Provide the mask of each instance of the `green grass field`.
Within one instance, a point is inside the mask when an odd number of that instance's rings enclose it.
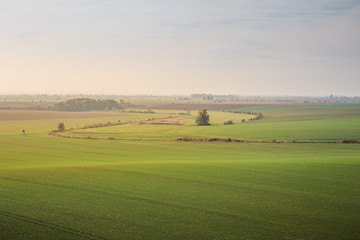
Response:
[[[251,118],[254,116],[243,114],[237,114],[226,112],[209,112],[210,118],[211,126],[199,127],[195,125],[196,112],[192,112],[193,116],[184,118],[187,124],[183,125],[165,125],[167,126],[129,124],[103,128],[99,128],[76,130],[67,133],[67,135],[84,137],[89,136],[95,138],[105,138],[110,137],[118,139],[147,139],[164,140],[179,137],[209,138],[213,137],[241,139],[248,141],[270,141],[274,140],[288,142],[294,140],[300,142],[337,142],[343,139],[360,139],[360,107],[357,105],[345,105],[340,107],[328,106],[315,106],[306,107],[302,106],[283,106],[257,107],[250,109],[246,109],[246,111],[260,112],[264,114],[264,118],[260,120],[242,123],[241,120]],[[223,126],[223,122],[229,120],[233,120],[236,124]]]
[[[0,120],[0,239],[319,239],[360,239],[360,144],[342,144],[242,143],[151,141],[127,141],[93,140],[51,137],[44,133],[56,128],[57,122],[63,121],[68,128],[102,122],[127,121],[169,116],[170,112],[163,112],[155,115],[99,113],[98,116],[74,118],[70,115],[63,119],[46,118],[27,120]],[[232,113],[212,112],[213,126],[199,127],[191,125],[194,117],[188,117],[186,126],[130,125],[81,130],[86,131],[102,131],[103,137],[127,131],[130,137],[154,139],[165,139],[182,134],[189,136],[228,136],[251,140],[274,139],[283,140],[294,139],[305,140],[336,140],[348,138],[360,139],[360,106],[318,106],[307,107],[293,107],[263,108],[264,119],[241,124],[222,126],[222,120],[228,120]],[[152,129],[136,130],[137,127],[155,127]],[[24,127],[29,134],[20,135]]]

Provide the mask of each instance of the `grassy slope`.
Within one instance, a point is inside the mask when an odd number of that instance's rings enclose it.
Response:
[[[192,143],[164,142],[138,142],[66,139],[45,136],[42,132],[52,129],[53,120],[42,120],[44,122],[20,121],[32,129],[32,135],[21,136],[15,129],[20,122],[2,122],[0,138],[0,239],[79,239],[74,234],[93,234],[109,239],[358,239],[360,219],[358,212],[360,193],[360,168],[359,161],[360,149],[358,145],[308,144]],[[41,226],[23,220],[27,217],[47,222]],[[73,229],[72,234],[60,230],[61,226]],[[86,120],[100,123],[103,118]]]
[[[89,136],[97,138],[103,138],[112,137],[120,139],[169,139],[179,137],[191,136],[196,137],[201,137],[207,135],[199,131],[199,127],[194,124],[196,117],[196,112],[192,112],[193,115],[189,117],[177,116],[174,117],[184,118],[186,125],[151,125],[145,124],[141,125],[137,124],[130,124],[110,127],[98,128],[75,130],[71,132],[66,132],[66,135],[77,136]],[[211,121],[213,125],[212,127],[216,127],[221,130],[223,127],[223,122],[228,120],[232,120],[236,123],[240,123],[242,119],[247,119],[254,117],[253,115],[243,114],[236,114],[225,112],[211,112]],[[204,129],[208,130],[209,128]]]
[[[132,124],[113,127],[81,130],[69,134],[77,136],[90,136],[100,138],[104,138],[111,137],[121,139],[170,139],[178,137],[213,137],[245,139],[251,141],[270,141],[274,139],[281,141],[290,141],[292,140],[310,142],[314,141],[327,142],[336,142],[342,139],[360,139],[360,107],[352,105],[340,106],[342,107],[326,106],[283,106],[257,107],[245,110],[249,111],[262,112],[265,117],[261,120],[238,124],[222,126],[222,123],[227,120],[234,120],[234,122],[240,122],[243,118],[247,119],[252,116],[247,115],[218,112],[210,112],[212,126],[200,127],[194,125],[196,115],[186,118],[188,125],[180,126],[139,125]]]

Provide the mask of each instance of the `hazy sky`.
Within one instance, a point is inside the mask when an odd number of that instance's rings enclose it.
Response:
[[[360,0],[355,0],[0,0],[0,93],[100,93],[131,94],[180,94],[201,93],[259,95],[327,95],[332,93],[336,95],[360,95]]]

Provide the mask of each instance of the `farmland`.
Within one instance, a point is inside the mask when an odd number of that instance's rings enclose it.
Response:
[[[179,115],[183,110],[154,110],[156,113],[103,112],[68,113],[26,111],[0,111],[0,239],[350,239],[359,239],[360,210],[360,144],[338,144],[341,139],[360,139],[360,106],[355,104],[338,105],[260,106],[234,110],[264,113],[262,120],[248,121],[253,115],[210,111],[211,126],[200,127],[194,125],[197,111],[191,111],[191,116]],[[215,137],[243,139],[247,142],[181,142],[171,141],[177,137],[211,138]],[[58,122],[64,122],[66,127],[75,129],[64,133],[69,136],[89,136],[102,139],[79,139],[48,136],[46,133],[56,128]],[[182,119],[182,125],[138,124],[153,119],[165,119],[170,117]],[[76,128],[97,123],[120,122],[124,125],[83,129]],[[291,139],[300,142],[335,142],[331,143],[290,143]],[[225,120],[234,120],[234,125],[222,125]],[[26,129],[27,135],[21,135],[21,129]],[[270,143],[274,139],[282,143]],[[120,141],[106,140],[110,137]]]
[[[237,114],[226,112],[210,112],[210,121],[213,126],[203,127],[197,127],[194,123],[196,116],[196,112],[192,111],[192,116],[183,117],[186,124],[177,126],[169,125],[164,126],[147,124],[132,123],[123,125],[104,128],[96,128],[77,130],[67,133],[69,136],[90,136],[94,138],[103,138],[110,137],[118,139],[172,139],[178,137],[209,138],[213,137],[228,138],[233,138],[251,141],[270,141],[274,140],[288,142],[293,140],[300,142],[337,142],[343,139],[355,139],[359,138],[360,128],[360,106],[347,105],[343,107],[324,106],[308,107],[300,106],[293,107],[289,106],[256,107],[243,110],[254,112],[263,112],[265,117],[259,121],[248,121],[254,116],[246,114]],[[231,120],[236,124],[224,126],[223,121]],[[247,121],[244,123],[240,122],[243,118]]]

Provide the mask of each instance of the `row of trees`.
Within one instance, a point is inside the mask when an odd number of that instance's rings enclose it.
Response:
[[[97,100],[89,98],[76,98],[58,103],[54,106],[54,109],[58,111],[82,111],[101,110],[99,111],[106,110],[123,109],[130,104],[128,103],[123,100],[122,99],[118,102],[114,100]]]
[[[262,113],[251,112],[233,111],[227,111],[231,113],[241,114],[245,114],[257,116],[254,118],[249,119],[250,121],[254,120],[258,120],[264,117]],[[245,122],[244,118],[242,122]]]

